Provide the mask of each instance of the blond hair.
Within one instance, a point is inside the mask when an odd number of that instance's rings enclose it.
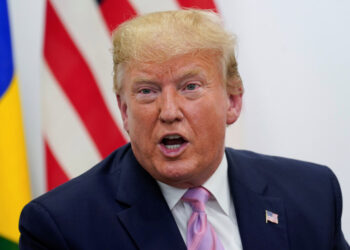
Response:
[[[114,31],[112,36],[113,44],[114,80],[114,88],[116,93],[120,93],[125,67],[129,61],[152,62],[162,62],[176,56],[203,51],[208,51],[213,52],[219,56],[223,71],[223,78],[226,84],[226,88],[230,93],[237,94],[243,93],[243,89],[242,82],[237,69],[237,65],[234,48],[236,44],[235,37],[223,28],[220,17],[214,12],[207,10],[188,9],[184,10],[157,12],[134,18],[123,23]]]

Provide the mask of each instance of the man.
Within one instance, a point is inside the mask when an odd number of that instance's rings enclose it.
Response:
[[[120,25],[113,35],[115,88],[124,126],[130,137],[130,144],[118,149],[103,161],[86,173],[29,203],[23,210],[20,221],[21,240],[19,245],[23,249],[187,249],[246,249],[250,250],[313,249],[349,249],[341,230],[341,215],[342,205],[340,188],[335,176],[328,168],[310,163],[258,154],[246,151],[239,151],[224,147],[225,128],[237,120],[241,111],[243,89],[234,54],[234,38],[224,30],[217,15],[208,11],[190,10],[177,11],[155,13],[135,18]]]

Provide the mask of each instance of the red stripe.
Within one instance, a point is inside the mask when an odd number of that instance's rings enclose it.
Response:
[[[125,144],[125,140],[108,110],[101,94],[98,88],[94,77],[85,61],[64,27],[49,0],[47,8],[44,54],[48,65],[60,86],[76,110],[88,131],[102,157],[105,157],[115,149],[121,145]],[[62,119],[60,116],[56,119]]]
[[[111,32],[121,23],[128,19],[137,15],[136,11],[132,7],[127,0],[104,0],[100,5],[100,9],[110,32]]]
[[[206,9],[210,9],[216,12],[218,12],[215,4],[214,0],[177,0],[177,1],[182,8],[193,8]]]
[[[46,166],[46,173],[47,179],[46,177],[47,185],[47,191],[48,191],[68,181],[69,179],[67,175],[57,161],[50,148],[46,140],[45,139],[45,143]]]

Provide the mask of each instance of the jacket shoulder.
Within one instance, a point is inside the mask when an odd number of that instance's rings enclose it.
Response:
[[[73,208],[80,208],[83,206],[92,206],[97,207],[96,204],[106,203],[110,203],[118,188],[118,184],[120,177],[121,167],[126,164],[124,161],[130,153],[131,149],[129,144],[118,149],[112,153],[106,158],[86,172],[75,178],[38,197],[25,206],[23,210],[22,215],[26,213],[27,210],[31,210],[34,206],[36,208],[41,207],[41,211],[50,211],[51,214],[55,216],[63,216],[69,214],[73,216],[77,213],[80,213]]]
[[[115,199],[121,177],[121,169],[127,166],[128,163],[133,161],[133,155],[129,144],[116,150],[104,160],[83,174],[35,199],[25,206],[21,214],[19,225],[21,234],[20,243],[21,249],[117,249],[115,244],[122,244],[117,240],[127,239],[126,232],[117,219],[117,213],[125,209],[124,205],[117,202]],[[118,238],[112,241],[110,239],[110,234],[118,235]],[[133,242],[123,242],[127,245]]]
[[[337,200],[341,202],[341,196],[339,184],[336,177],[330,168],[326,166],[305,161],[275,156],[266,155],[244,150],[226,149],[228,161],[233,173],[232,178],[236,181],[252,187],[268,185],[268,193],[273,196],[284,196],[290,193],[296,196],[311,198],[313,196],[319,196],[322,200],[326,197],[337,197]]]
[[[70,200],[71,198],[75,200],[87,195],[91,196],[97,192],[96,187],[113,184],[109,182],[109,181],[113,175],[114,180],[118,179],[123,163],[124,158],[129,154],[131,150],[129,143],[111,153],[110,155],[100,162],[84,173],[55,188],[33,200],[34,202],[48,204],[53,200],[63,198],[61,199]]]
[[[236,150],[231,148],[227,148],[226,153],[233,163],[237,165],[237,167],[242,166],[254,169],[254,171],[258,171],[260,173],[266,175],[273,174],[284,176],[291,178],[299,176],[312,176],[316,177],[323,176],[327,177],[334,176],[334,174],[330,168],[324,165],[319,164],[306,161],[298,160],[284,157],[267,155],[254,152],[246,150]]]

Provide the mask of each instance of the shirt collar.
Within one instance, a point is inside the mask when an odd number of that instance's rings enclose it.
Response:
[[[224,154],[223,158],[217,169],[214,173],[202,186],[209,190],[215,198],[220,206],[227,215],[229,215],[230,201],[230,196],[228,179],[227,170],[228,167],[227,162],[226,155]],[[174,187],[161,182],[157,181],[159,185],[163,195],[171,211],[180,200],[187,190],[188,189],[183,189]]]

